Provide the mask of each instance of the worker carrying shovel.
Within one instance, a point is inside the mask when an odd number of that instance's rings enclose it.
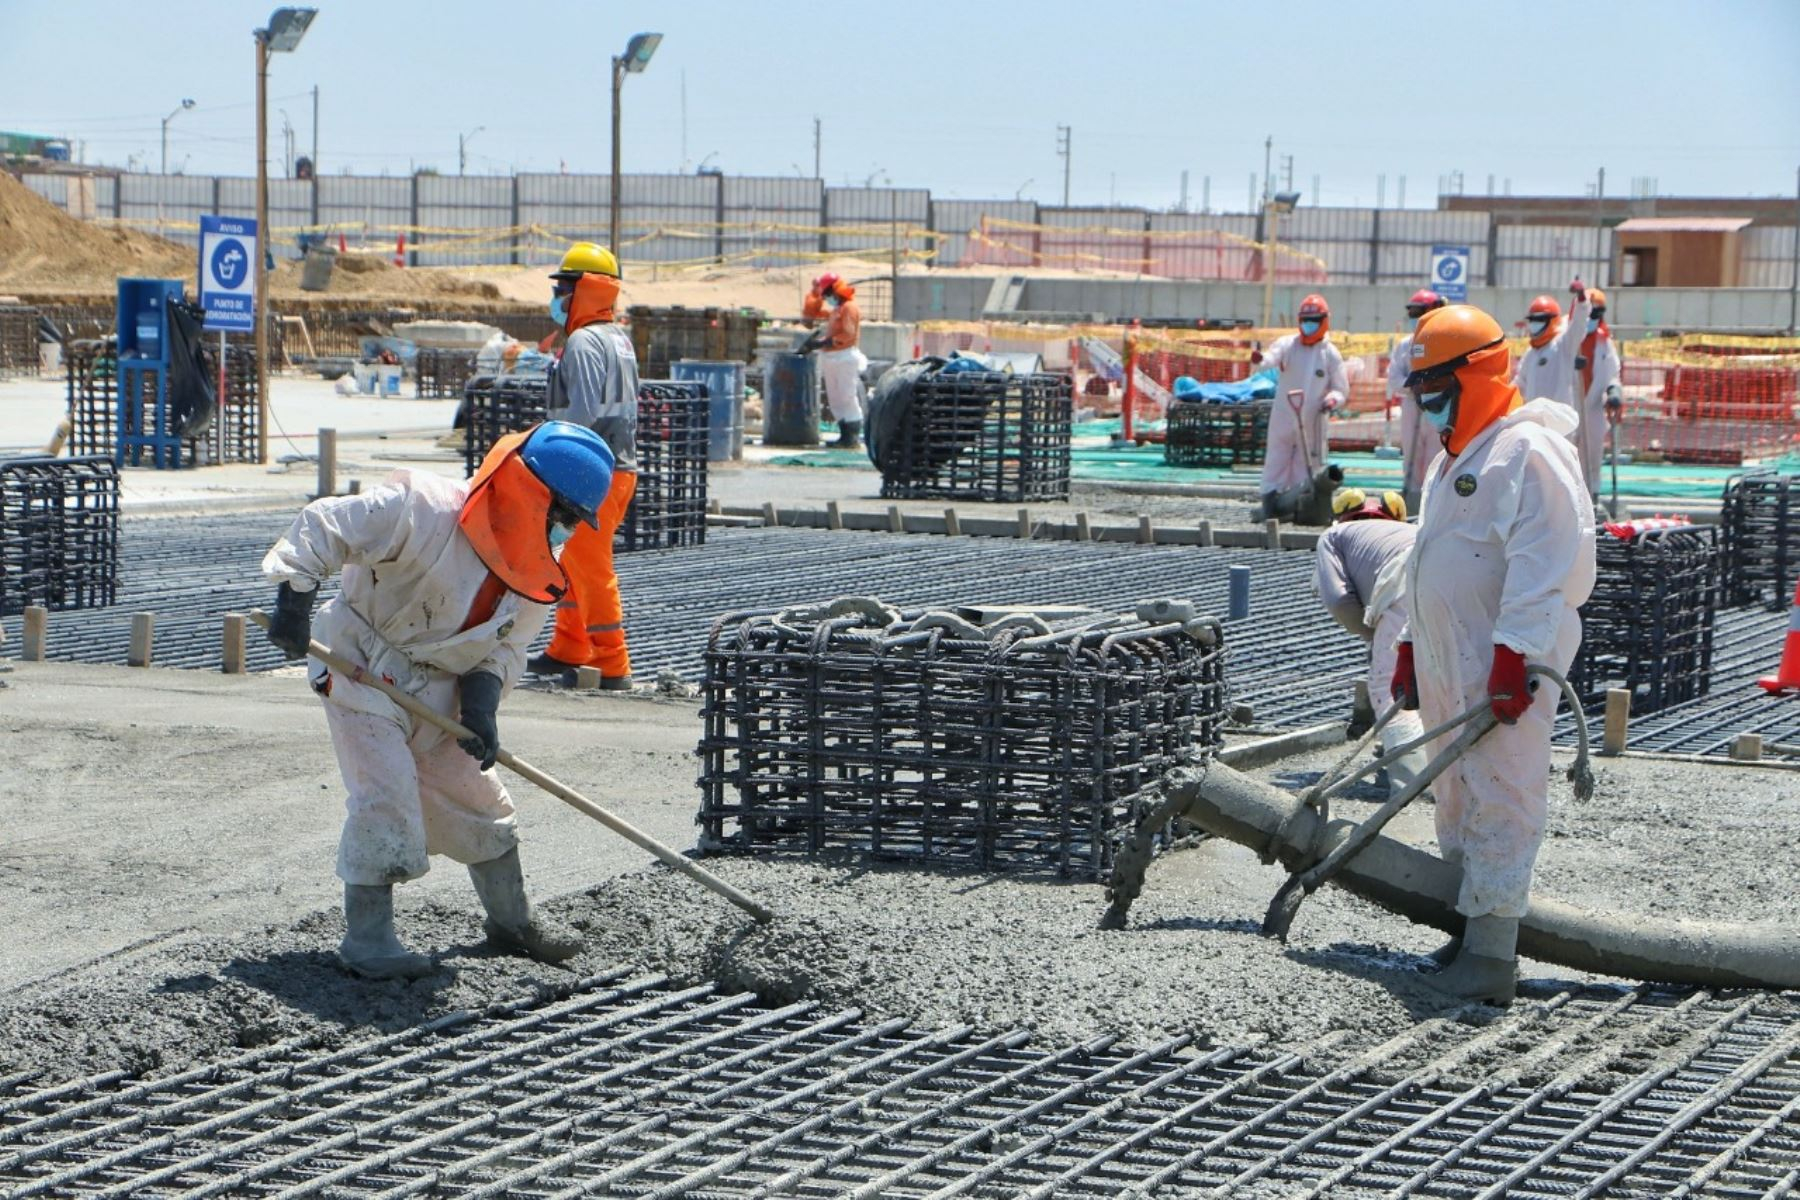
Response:
[[[565,961],[580,951],[579,939],[535,914],[524,890],[513,804],[493,767],[500,752],[496,713],[502,697],[525,672],[527,649],[570,586],[557,551],[576,528],[595,528],[614,476],[614,455],[600,435],[574,423],[548,422],[496,442],[472,480],[454,481],[428,472],[402,469],[371,491],[309,503],[263,560],[263,573],[280,586],[268,636],[291,659],[310,653],[314,603],[323,581],[341,572],[341,592],[319,609],[318,630],[337,667],[312,658],[308,676],[324,707],[348,797],[337,859],[347,926],[339,957],[354,972],[373,978],[418,978],[435,970],[432,960],[401,945],[393,924],[392,885],[422,877],[434,853],[465,863],[487,915],[489,944],[545,962]],[[457,720],[470,736],[460,741],[395,699]]]
[[[1428,729],[1486,703],[1501,725],[1471,745],[1436,781],[1436,827],[1442,858],[1462,871],[1456,909],[1465,919],[1463,934],[1432,956],[1444,965],[1433,984],[1458,997],[1505,1004],[1515,995],[1518,921],[1526,914],[1532,871],[1545,829],[1551,734],[1558,689],[1528,687],[1527,663],[1566,672],[1580,642],[1579,606],[1587,600],[1595,579],[1595,526],[1575,446],[1576,412],[1560,397],[1526,399],[1509,380],[1509,357],[1502,329],[1490,315],[1470,305],[1453,305],[1425,313],[1415,333],[1406,385],[1423,418],[1437,429],[1445,451],[1426,474],[1420,527],[1405,570],[1406,619],[1390,690],[1407,708],[1416,706]]]

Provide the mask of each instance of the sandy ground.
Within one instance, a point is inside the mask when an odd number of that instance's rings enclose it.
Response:
[[[0,1072],[26,1068],[67,1076],[120,1065],[167,1068],[293,1035],[393,1029],[434,1013],[521,994],[571,977],[567,971],[487,954],[464,873],[447,862],[400,892],[401,934],[443,956],[444,971],[414,985],[356,982],[336,967],[330,953],[341,933],[332,864],[342,799],[319,708],[298,679],[20,663],[0,677],[0,732],[12,753],[0,780],[0,916],[10,932],[0,963]],[[719,978],[777,1001],[804,995],[933,1024],[1026,1025],[1056,1040],[1109,1029],[1136,1041],[1183,1030],[1220,1043],[1348,1029],[1360,1044],[1454,1010],[1413,969],[1439,936],[1329,888],[1308,901],[1285,948],[1253,932],[1282,875],[1237,847],[1211,842],[1157,862],[1127,932],[1097,932],[1103,889],[1030,876],[983,877],[844,860],[713,858],[712,868],[781,912],[765,929],[564,806],[519,785],[528,877],[550,911],[586,931],[590,948],[570,966],[579,975],[628,962],[686,979]],[[1800,796],[1790,773],[1626,760],[1603,765],[1599,798],[1583,809],[1558,799],[1540,866],[1540,890],[1601,909],[1793,922],[1800,912],[1791,884],[1800,836]],[[694,702],[527,693],[508,701],[501,727],[510,747],[674,845],[692,844],[698,719]],[[1328,757],[1321,754],[1268,767],[1267,777],[1302,786]],[[1429,812],[1404,815],[1399,834],[1429,845]],[[1367,791],[1344,811],[1369,808]]]

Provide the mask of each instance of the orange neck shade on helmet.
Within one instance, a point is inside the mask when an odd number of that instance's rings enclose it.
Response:
[[[565,332],[570,333],[590,324],[614,321],[614,308],[621,289],[620,279],[597,273],[583,273],[576,278],[574,290],[569,302],[569,315]]]
[[[1459,455],[1481,432],[1500,419],[1521,407],[1524,401],[1520,392],[1510,381],[1510,356],[1503,343],[1472,355],[1467,364],[1456,370],[1455,374],[1460,390],[1453,424],[1443,437],[1443,443],[1450,456]]]
[[[566,594],[569,584],[565,572],[552,554],[547,534],[553,498],[549,487],[528,467],[518,452],[531,431],[523,431],[502,437],[488,453],[473,480],[458,524],[481,560],[507,588],[533,603],[552,604]]]

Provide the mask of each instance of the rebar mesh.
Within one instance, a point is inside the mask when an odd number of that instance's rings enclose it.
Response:
[[[1583,640],[1569,673],[1570,682],[1586,700],[1601,700],[1610,687],[1633,691],[1632,713],[1649,713],[1708,694],[1711,686],[1718,554],[1716,532],[1708,527],[1688,526],[1640,531],[1627,540],[1603,531],[1597,541],[1597,575],[1594,590],[1581,612]]]
[[[1258,465],[1264,461],[1271,404],[1264,402],[1239,405],[1178,401],[1168,406],[1164,445],[1164,461],[1171,466],[1230,467],[1236,465]]]
[[[110,457],[89,456],[74,458],[32,457],[0,460],[0,612],[13,613],[33,604],[56,610],[105,607],[114,603],[118,580],[119,474]]]
[[[476,350],[419,348],[414,367],[417,396],[421,398],[451,398],[463,396],[466,383],[476,374]]]
[[[1730,478],[1723,494],[1721,514],[1722,544],[1722,603],[1734,606],[1763,603],[1776,610],[1789,606],[1800,569],[1800,477],[1771,471],[1758,471]]]
[[[0,304],[0,375],[37,375],[40,371],[39,342],[38,336],[40,313],[36,307],[12,304]]]
[[[1065,500],[1070,492],[1072,393],[1068,375],[939,371],[922,375],[912,383],[912,406],[892,455],[884,455],[881,495],[886,498],[943,498],[1000,501]]]
[[[630,335],[641,372],[650,377],[666,377],[674,363],[686,359],[750,362],[756,357],[757,337],[762,321],[761,312],[745,309],[632,306],[628,311]]]
[[[803,618],[790,614],[731,614],[714,625],[704,665],[700,844],[710,850],[850,848],[873,856],[980,867],[1032,866],[1087,878],[1103,878],[1139,814],[1140,793],[1188,755],[1210,753],[1220,743],[1225,699],[1223,635],[1215,621],[1192,626],[1110,622],[1045,636],[1014,626],[981,640],[929,613],[881,627],[866,615]]]
[[[253,341],[239,334],[227,340],[223,391],[218,393],[212,421],[202,435],[182,441],[182,461],[192,466],[260,461],[258,437],[259,409]],[[76,455],[116,455],[119,430],[117,359],[112,339],[84,339],[68,342],[64,357],[67,370],[66,401],[70,424],[69,450]],[[131,377],[141,389],[134,415],[139,420],[155,406],[155,380],[146,373],[134,372]],[[203,345],[210,382],[218,389],[216,336]]]

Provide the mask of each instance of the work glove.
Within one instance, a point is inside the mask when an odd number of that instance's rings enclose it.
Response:
[[[1572,282],[1569,288],[1570,292],[1578,302],[1586,299],[1586,287],[1578,275]]]
[[[269,641],[283,652],[286,659],[306,658],[311,638],[311,614],[317,598],[317,589],[298,591],[285,582],[279,586],[274,613],[266,632]]]
[[[1391,696],[1401,703],[1403,710],[1414,711],[1419,708],[1419,699],[1417,678],[1413,652],[1413,643],[1401,641],[1396,648],[1396,664],[1390,688]]]
[[[1323,407],[1327,413],[1339,411],[1346,404],[1345,397],[1341,394],[1334,391],[1326,394],[1323,399]]]
[[[486,671],[476,671],[460,677],[460,723],[474,736],[458,740],[459,747],[479,761],[484,771],[494,766],[500,746],[497,724],[497,710],[503,688],[501,677]]]
[[[1493,655],[1493,663],[1488,684],[1491,710],[1499,721],[1507,725],[1515,724],[1532,703],[1532,694],[1527,682],[1525,658],[1508,646],[1495,644]]]

